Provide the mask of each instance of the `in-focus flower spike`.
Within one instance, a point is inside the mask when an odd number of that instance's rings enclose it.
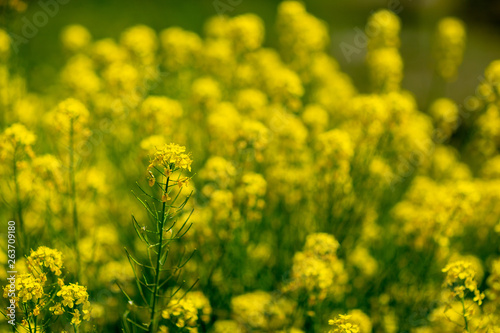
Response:
[[[154,154],[152,158],[148,167],[148,171],[154,167],[159,166],[166,169],[167,173],[169,171],[186,170],[191,171],[192,160],[189,153],[185,153],[186,149],[184,146],[176,145],[178,144],[170,143],[172,144],[167,144],[162,148],[157,150]]]

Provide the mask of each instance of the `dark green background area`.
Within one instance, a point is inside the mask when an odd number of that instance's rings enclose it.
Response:
[[[309,12],[328,23],[331,35],[331,53],[340,63],[343,70],[352,76],[356,85],[362,92],[367,91],[363,49],[348,62],[340,47],[341,42],[353,45],[357,29],[363,30],[370,12],[382,8],[396,9],[402,21],[402,45],[401,50],[405,63],[405,78],[403,86],[414,93],[421,105],[425,104],[432,75],[432,65],[431,48],[433,32],[437,21],[441,18],[450,15],[457,16],[467,23],[468,39],[464,62],[458,81],[448,85],[446,95],[461,103],[467,96],[472,95],[486,66],[493,60],[500,58],[500,1],[486,0],[312,0],[304,2]],[[124,29],[136,24],[147,24],[157,31],[173,25],[201,33],[206,19],[218,13],[213,0],[157,1],[152,0],[132,1],[106,0],[70,0],[66,5],[60,5],[59,12],[26,44],[21,46],[13,61],[16,67],[28,77],[29,87],[35,91],[43,93],[55,78],[65,59],[59,41],[60,30],[66,25],[78,23],[87,27],[95,39],[107,37],[117,38]],[[225,13],[232,16],[250,12],[258,14],[266,23],[266,46],[276,46],[275,16],[279,0],[217,0],[223,3],[240,3]],[[21,35],[24,17],[31,22],[34,14],[42,9],[38,1],[30,1],[27,12],[19,14],[1,7],[0,24],[6,27],[9,32]]]

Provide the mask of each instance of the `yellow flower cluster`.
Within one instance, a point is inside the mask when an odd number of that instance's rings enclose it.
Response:
[[[202,42],[199,36],[192,32],[186,31],[177,27],[173,27],[163,30],[160,34],[160,42],[162,49],[166,51],[167,57],[165,57],[164,64],[168,71],[177,71],[194,63],[197,58],[199,53],[202,48]]]
[[[232,320],[219,320],[214,323],[213,328],[213,332],[216,333],[242,333],[245,331],[244,330],[236,321]]]
[[[367,59],[367,63],[369,66],[370,76],[374,91],[387,92],[398,91],[403,77],[403,63],[400,55],[397,49],[393,48],[384,48],[382,49],[377,49],[370,52]]]
[[[61,34],[61,40],[63,45],[65,49],[73,53],[75,53],[83,50],[90,45],[92,37],[89,32],[86,28],[80,25],[70,25],[63,30]]]
[[[12,145],[29,146],[33,145],[36,140],[36,136],[23,125],[21,124],[14,124],[6,129],[3,134],[3,140],[10,142]]]
[[[162,96],[148,96],[142,103],[140,111],[140,117],[143,119],[141,123],[145,128],[145,132],[154,132],[155,126],[159,126],[162,127],[162,132],[164,136],[171,135],[175,122],[183,115],[183,108],[179,102]]]
[[[296,306],[293,301],[285,298],[277,298],[267,292],[261,291],[256,291],[231,298],[231,307],[234,320],[239,324],[241,328],[247,327],[253,330],[272,331],[276,331],[285,327],[290,323],[291,316]]]
[[[500,60],[495,60],[486,68],[485,73],[485,77],[486,81],[481,83],[479,89],[481,93],[480,97],[484,99],[489,102],[494,102],[498,100],[500,93]]]
[[[121,285],[126,285],[134,279],[134,274],[133,270],[128,261],[112,261],[103,265],[99,272],[98,281],[102,283],[115,292],[119,292],[119,288],[117,285],[117,283]]]
[[[254,154],[255,158],[260,161],[263,159],[262,152],[267,146],[269,141],[269,130],[261,121],[251,120],[241,116],[236,109],[231,103],[221,103],[217,109],[212,111],[208,118],[208,129],[213,139],[211,143],[210,150],[217,155],[233,158],[239,153],[246,150]],[[228,141],[235,142],[235,146],[228,146],[223,143]]]
[[[370,37],[368,45],[370,49],[388,48],[398,48],[400,45],[399,35],[401,23],[399,17],[389,10],[380,10],[370,16],[366,28],[367,35]]]
[[[451,332],[479,332],[483,333],[496,331],[499,327],[499,319],[495,314],[496,310],[494,305],[491,303],[481,306],[484,295],[478,289],[476,280],[482,280],[481,272],[474,266],[480,265],[480,261],[460,260],[448,264],[443,270],[446,274],[444,283],[444,287],[450,290],[451,294],[446,293],[443,298],[443,304],[434,309],[429,316],[430,325],[415,330],[416,333]],[[473,300],[467,297],[470,292],[474,295]]]
[[[132,56],[137,58],[136,60],[141,61],[142,64],[147,64],[151,61],[158,46],[158,41],[156,36],[156,32],[151,28],[144,25],[138,25],[133,27],[132,27],[123,32],[120,38],[120,43],[129,51]]]
[[[85,137],[89,135],[87,127],[89,119],[89,112],[85,105],[80,101],[74,98],[69,98],[59,103],[55,109],[47,114],[45,120],[49,128],[54,129],[68,135],[82,136]]]
[[[23,303],[29,302],[30,301],[37,305],[38,301],[44,297],[43,283],[42,280],[29,273],[21,274],[16,276],[16,288],[17,294],[16,298]],[[9,291],[9,286],[4,287],[4,297],[7,298]],[[21,306],[16,302],[19,307]]]
[[[484,163],[488,163],[488,160],[493,159],[498,155],[498,143],[500,139],[500,110],[499,106],[500,78],[500,61],[495,60],[485,69],[484,78],[476,89],[476,95],[468,99],[468,105],[466,106],[468,110],[478,114],[477,119],[474,123],[474,130],[472,139],[468,144],[467,154],[473,159],[472,166],[473,170],[481,167]]]
[[[10,37],[6,31],[2,29],[0,31],[0,61],[4,62],[9,56],[10,54],[10,45],[11,41]]]
[[[309,74],[305,72],[308,64],[307,63],[311,58],[325,50],[329,42],[328,29],[326,24],[307,12],[303,4],[297,1],[283,1],[278,8],[277,23],[279,34],[279,40],[284,59],[294,70],[298,71],[306,82],[310,80]]]
[[[16,123],[9,127],[4,130],[0,137],[0,159],[4,160],[11,157],[15,159],[15,154],[19,151],[23,151],[29,156],[33,158],[34,154],[31,147],[36,141],[36,136],[23,125],[18,123]]]
[[[444,285],[451,290],[450,300],[456,297],[460,299],[465,299],[465,292],[472,292],[474,296],[473,300],[479,304],[480,306],[485,296],[478,289],[477,283],[475,279],[475,272],[470,263],[463,261],[457,261],[446,266],[443,270],[446,275]]]
[[[367,63],[374,91],[381,92],[385,92],[398,91],[403,77],[403,63],[398,50],[400,44],[399,39],[400,22],[398,17],[393,13],[387,10],[380,10],[371,16],[366,27],[366,33],[369,38],[368,45]]]
[[[72,98],[63,101],[58,105],[57,109],[58,113],[57,114],[60,118],[61,121],[79,121],[84,123],[88,120],[89,114],[87,109],[84,104],[77,100]]]
[[[56,294],[55,304],[48,309],[57,316],[66,313],[68,313],[72,315],[71,323],[75,325],[81,325],[82,319],[88,321],[90,320],[91,310],[90,302],[88,300],[89,296],[86,287],[71,283],[68,285],[62,285],[60,290]],[[81,305],[78,310],[77,307],[78,305]]]
[[[334,319],[330,319],[328,324],[334,327],[332,330],[329,330],[329,333],[359,333],[361,332],[358,325],[352,323],[351,320],[351,316],[349,315],[344,315],[340,314]]]
[[[317,186],[322,194],[315,198],[322,206],[329,209],[325,214],[323,218],[328,219],[328,216],[334,216],[339,217],[352,207],[354,200],[354,195],[352,186],[351,169],[351,163],[354,153],[354,145],[350,136],[347,132],[340,129],[334,129],[323,133],[318,136],[316,149],[317,153],[316,170],[319,176]],[[329,193],[325,196],[323,193]]]
[[[223,189],[231,188],[234,183],[235,178],[236,174],[236,170],[233,163],[220,156],[213,156],[208,159],[204,167],[200,172],[200,177],[205,180],[207,184],[202,191],[208,196],[209,196],[215,185],[216,186]]]
[[[35,251],[31,251],[30,255],[27,259],[28,266],[33,273],[34,270],[34,274],[42,274],[46,273],[44,267],[48,268],[55,276],[59,276],[62,274],[61,269],[63,265],[62,257],[64,257],[60,251],[43,246],[41,246]]]
[[[323,233],[309,234],[306,239],[306,243],[302,252],[297,252],[293,258],[293,264],[290,283],[285,287],[285,291],[292,291],[299,290],[307,292],[309,303],[314,304],[322,301],[328,297],[341,298],[345,291],[345,285],[348,281],[348,277],[344,267],[343,261],[337,257],[337,251],[339,244],[335,238],[331,235]]]
[[[191,165],[192,161],[189,154],[185,153],[186,149],[185,147],[172,143],[170,144],[166,144],[163,148],[158,148],[152,157],[150,163],[148,167],[148,171],[156,167],[161,167],[165,168],[168,176],[168,172],[173,172],[179,170],[186,170],[191,171]]]
[[[429,178],[421,176],[416,178],[411,189],[407,192],[405,200],[398,203],[392,210],[393,217],[400,223],[400,241],[407,242],[420,249],[433,241],[445,250],[448,248],[450,239],[462,233],[464,224],[471,224],[476,221],[475,207],[481,199],[482,189],[469,180],[452,180],[454,185],[450,187],[448,182],[440,184]]]
[[[261,47],[264,40],[264,25],[261,18],[253,14],[244,14],[229,20],[228,24],[229,28],[228,34],[236,54],[239,54],[253,51]]]
[[[74,95],[76,97],[84,101],[88,100],[90,96],[95,95],[101,87],[101,81],[95,73],[91,59],[86,56],[78,55],[69,60],[61,72],[61,79]]]
[[[171,301],[166,309],[162,313],[162,317],[169,320],[175,324],[179,329],[186,329],[187,332],[196,333],[198,332],[198,309],[193,301],[183,298],[181,299],[175,299]]]
[[[264,197],[267,189],[267,183],[264,177],[256,173],[251,172],[244,174],[241,180],[242,184],[238,188],[238,192],[236,193],[237,199],[245,208],[246,214],[246,218],[250,221],[259,221],[262,217],[262,210],[264,209],[265,203]]]
[[[464,25],[462,21],[455,18],[448,17],[441,20],[438,25],[436,35],[435,48],[436,70],[437,74],[446,81],[451,81],[455,79],[457,75],[457,70],[462,61],[465,48],[466,38],[466,34]]]
[[[433,119],[435,125],[436,131],[436,142],[442,142],[449,139],[458,126],[459,116],[459,112],[458,108],[454,102],[450,100],[445,98],[441,98],[433,102],[430,108],[429,112]]]
[[[487,283],[489,287],[487,294],[488,298],[490,299],[498,305],[496,306],[500,306],[500,259],[497,259],[492,262],[491,267],[491,275],[487,278]]]
[[[362,311],[358,309],[353,309],[348,312],[348,316],[350,316],[349,320],[353,325],[357,325],[359,328],[359,333],[368,333],[372,332],[372,322],[370,318],[367,314]]]
[[[60,270],[63,268],[62,253],[57,250],[42,246],[35,251],[32,250],[25,263],[22,261],[17,263],[19,270],[24,271],[28,269],[30,273],[17,274],[15,282],[16,288],[16,304],[22,314],[22,325],[28,330],[29,326],[33,327],[39,321],[37,317],[45,318],[49,315],[59,316],[67,313],[71,314],[71,323],[78,327],[81,323],[81,320],[90,320],[90,307],[89,296],[86,288],[75,284],[65,285],[63,279],[57,277],[64,273]],[[4,289],[4,298],[11,298],[11,286],[7,285]],[[48,271],[53,273],[51,281],[48,281]]]
[[[62,168],[61,161],[54,156],[50,154],[46,154],[41,156],[36,156],[33,160],[33,168],[36,174],[44,181],[43,184],[53,189],[59,189],[63,187],[63,173]],[[45,192],[40,190],[38,193],[42,194]]]
[[[352,274],[353,278],[353,284],[358,285],[362,284],[366,277],[374,277],[378,270],[379,265],[376,259],[372,256],[367,248],[361,245],[357,245],[354,249],[350,254],[347,261],[358,270],[358,274]],[[348,275],[351,275],[350,271]]]
[[[201,291],[191,291],[184,297],[193,303],[196,309],[198,309],[198,315],[202,322],[206,324],[210,323],[212,312],[212,308],[208,299]]]
[[[210,199],[209,205],[213,212],[213,217],[215,222],[219,222],[227,220],[231,216],[232,212],[233,202],[233,195],[230,191],[226,190],[216,190],[211,194]]]

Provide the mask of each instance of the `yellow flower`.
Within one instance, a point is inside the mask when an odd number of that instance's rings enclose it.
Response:
[[[168,306],[162,313],[163,318],[171,320],[177,327],[182,328],[189,328],[196,329],[198,320],[198,310],[193,302],[185,297],[181,299],[175,299],[171,300]]]
[[[188,185],[189,179],[188,177],[184,177],[184,178],[179,179],[177,182],[178,187],[181,188]]]
[[[85,105],[80,100],[73,98],[69,98],[64,100],[57,105],[55,109],[47,114],[46,121],[50,127],[55,129],[64,133],[69,133],[72,125],[75,134],[81,134],[85,135],[88,134],[86,128],[89,118],[89,112]]]
[[[231,299],[231,307],[234,319],[240,326],[249,328],[249,331],[257,331],[274,332],[285,327],[289,322],[292,314],[295,308],[295,303],[287,299],[274,297],[270,293],[258,290],[256,291],[236,296]]]
[[[158,126],[162,126],[162,136],[153,136],[153,138],[159,139],[163,137],[168,137],[174,130],[176,122],[183,114],[183,109],[180,102],[163,96],[148,96],[142,103],[140,110],[141,124],[147,133],[153,133]]]
[[[185,297],[186,300],[191,302],[198,311],[199,315],[199,319],[208,324],[211,320],[212,308],[208,299],[201,291],[190,291]]]
[[[195,80],[192,84],[191,91],[193,102],[200,105],[210,107],[215,105],[221,98],[221,94],[220,87],[217,81],[216,81],[210,77],[203,77]]]
[[[2,140],[10,142],[12,145],[29,146],[34,144],[36,140],[36,136],[23,125],[18,123],[16,123],[5,129],[5,130],[2,136]]]
[[[109,86],[109,90],[113,93],[117,95],[121,95],[125,93],[131,94],[129,95],[127,101],[129,103],[133,103],[137,102],[134,97],[136,97],[131,93],[136,91],[136,88],[139,81],[139,73],[136,68],[129,64],[125,63],[115,62],[110,65],[103,73],[103,77]]]
[[[187,150],[184,146],[176,145],[178,144],[170,143],[172,144],[167,144],[162,148],[157,150],[152,157],[148,170],[156,166],[162,166],[168,171],[186,170],[191,171],[191,165],[192,161],[189,154],[184,152]]]
[[[83,50],[84,48],[88,46],[91,40],[91,36],[88,30],[84,27],[80,25],[72,25],[65,27],[61,35],[62,44],[68,51],[75,52]]]
[[[155,183],[155,177],[153,173],[149,170],[148,171],[148,183],[151,188]]]
[[[30,255],[27,260],[29,269],[32,271],[34,270],[37,273],[44,273],[43,267],[46,267],[57,276],[61,275],[61,269],[63,265],[62,258],[63,255],[60,251],[43,246],[40,246],[36,251],[32,251]]]
[[[163,30],[160,34],[161,45],[165,55],[165,65],[168,70],[176,71],[195,63],[202,48],[202,42],[200,37],[196,34],[177,27],[173,27]]]
[[[8,58],[10,53],[10,48],[11,40],[9,35],[5,30],[1,29],[0,30],[0,61]]]
[[[327,25],[322,21],[307,12],[303,4],[298,1],[283,1],[278,8],[277,25],[279,33],[279,39],[283,56],[286,62],[291,64],[294,70],[300,70],[309,65],[309,60],[313,54],[325,50],[329,42],[328,29]]]
[[[79,325],[81,322],[80,317],[80,313],[78,309],[75,309],[73,313],[73,316],[71,320],[71,323],[75,325]]]
[[[235,177],[236,173],[236,169],[233,164],[229,161],[221,157],[217,156],[211,156],[207,161],[204,167],[200,173],[201,178],[208,182],[216,184],[220,188],[229,188],[234,182]]]
[[[77,121],[86,122],[89,116],[89,112],[83,103],[76,99],[72,98],[69,98],[59,103],[57,107],[57,111],[69,121]]]
[[[366,28],[366,33],[370,39],[369,40],[369,46],[370,51],[381,48],[398,48],[400,43],[399,38],[400,22],[399,18],[395,14],[388,10],[379,10],[369,18]]]
[[[115,41],[109,38],[108,38],[97,41],[93,45],[91,54],[93,59],[95,59],[97,63],[109,65],[107,64],[122,62],[126,57],[126,51],[118,45],[117,45]]]
[[[144,151],[150,155],[154,153],[157,149],[157,147],[161,147],[165,145],[166,143],[165,137],[162,135],[153,135],[144,139],[140,142],[140,146]]]
[[[372,322],[369,316],[359,309],[349,310],[348,315],[351,316],[350,320],[354,325],[358,325],[359,327],[359,332],[362,333],[371,333],[372,331]]]
[[[465,47],[466,37],[466,32],[463,22],[455,18],[448,17],[441,20],[438,25],[437,29],[435,45],[436,73],[446,81],[451,81],[456,78],[458,66],[461,64]]]
[[[403,77],[403,62],[401,56],[396,48],[381,48],[373,51],[369,52],[367,62],[373,87],[378,92],[385,92],[398,91]]]
[[[120,38],[120,43],[131,52],[133,56],[144,59],[152,56],[156,50],[158,45],[157,37],[155,31],[149,27],[142,25],[138,25],[132,27],[128,29],[123,32]]]
[[[66,312],[74,314],[71,322],[78,326],[81,322],[80,315],[80,309],[84,315],[82,319],[87,321],[90,320],[91,306],[88,300],[89,296],[86,287],[75,284],[70,284],[61,286],[61,290],[58,291],[56,295],[59,299],[55,299],[56,303],[48,309],[56,315],[61,315]],[[80,305],[82,307],[79,309],[75,308]],[[68,309],[74,310],[72,312]]]
[[[168,327],[164,326],[165,325],[160,325],[158,331],[160,333],[169,333],[169,331]]]
[[[338,258],[336,254],[339,244],[337,240],[331,235],[325,233],[309,234],[306,239],[306,243],[302,252],[296,252],[293,258],[292,275],[291,281],[284,287],[284,291],[296,291],[298,290],[307,291],[309,298],[308,300],[310,304],[314,304],[325,299],[328,296],[341,297],[345,292],[345,286],[348,278],[345,270],[343,261]]]
[[[442,142],[450,137],[458,125],[459,115],[459,110],[455,103],[448,99],[444,98],[440,98],[433,103],[430,108],[429,112],[433,119],[437,130],[436,139],[438,142]]]
[[[351,316],[349,315],[345,315],[339,314],[336,318],[332,320],[331,318],[329,321],[329,325],[334,326],[334,329],[329,331],[329,333],[360,333],[360,330],[358,325],[352,323],[351,320]]]
[[[43,282],[40,278],[36,277],[31,274],[20,274],[16,276],[16,282],[17,298],[24,303],[31,301],[36,304],[44,295]],[[9,286],[4,287],[4,292],[3,297],[7,298],[9,291]]]
[[[63,308],[61,303],[57,303],[52,307],[49,308],[49,311],[53,312],[55,316],[56,315],[61,315],[65,312]]]
[[[447,265],[442,271],[446,274],[444,285],[452,291],[450,299],[457,297],[462,300],[465,299],[465,294],[467,290],[474,294],[474,301],[481,305],[485,295],[479,291],[475,277],[476,273],[472,267],[471,263],[463,261],[457,261]]]
[[[264,25],[261,18],[253,14],[244,14],[246,15],[241,15],[234,18],[229,21],[229,33],[232,40],[235,51],[238,53],[257,50],[260,47],[264,39]]]
[[[101,82],[95,71],[93,63],[91,59],[85,55],[79,54],[70,58],[62,71],[61,76],[63,83],[73,90],[76,96],[85,100],[97,93],[101,86]]]
[[[214,333],[243,333],[244,331],[242,327],[236,321],[232,320],[218,320],[214,323],[213,327]]]
[[[162,202],[169,202],[167,201],[171,200],[171,196],[170,198],[167,193],[163,193],[162,198],[161,197]]]

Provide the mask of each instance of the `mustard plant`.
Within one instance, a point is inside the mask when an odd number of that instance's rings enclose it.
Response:
[[[184,282],[177,286],[182,267],[192,258],[194,251],[186,258],[182,254],[175,265],[166,268],[172,243],[180,240],[189,230],[192,224],[188,224],[190,214],[182,223],[178,222],[182,212],[191,196],[192,192],[183,198],[181,194],[191,178],[184,176],[182,172],[190,172],[192,160],[190,154],[186,152],[186,148],[173,143],[167,144],[152,155],[146,171],[148,184],[152,189],[152,194],[147,193],[143,188],[139,187],[144,199],[133,193],[151,218],[152,225],[142,224],[132,215],[132,220],[134,228],[138,237],[146,246],[147,260],[142,261],[134,256],[126,248],[126,253],[133,270],[140,297],[138,304],[120,287],[127,298],[132,309],[126,311],[123,317],[124,328],[127,332],[138,329],[149,332],[157,332],[162,319],[170,319],[167,325],[174,325],[180,328],[193,324],[189,321],[172,321],[170,316],[159,316],[169,305],[170,301],[174,298],[178,303],[195,284],[191,285],[181,296],[177,295],[182,289]],[[148,313],[136,313],[146,309]],[[146,319],[141,322],[138,321],[137,317]]]
[[[20,272],[15,278],[15,291],[9,283],[3,289],[3,298],[15,299],[15,305],[21,315],[15,319],[16,325],[12,325],[13,331],[34,333],[45,332],[52,332],[68,326],[72,327],[74,333],[79,333],[83,321],[89,321],[91,314],[91,305],[86,287],[75,283],[65,283],[64,278],[66,272],[63,266],[63,254],[57,250],[42,246],[35,251],[31,250],[31,254],[26,257],[27,271]],[[10,320],[4,312],[1,313]]]

